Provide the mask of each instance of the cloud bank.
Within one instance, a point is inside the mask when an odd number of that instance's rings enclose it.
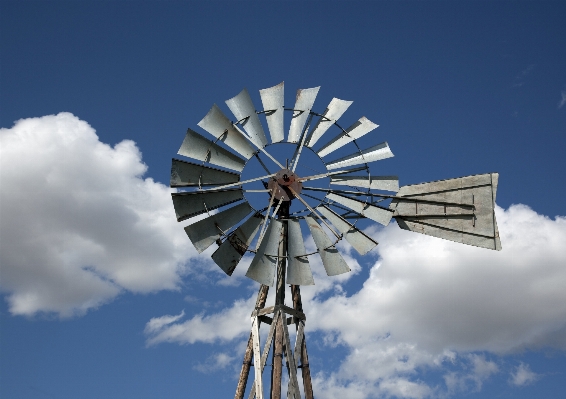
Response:
[[[147,169],[134,142],[125,140],[112,147],[101,142],[92,126],[69,113],[18,120],[12,128],[0,130],[0,167],[1,189],[0,262],[2,269],[1,289],[7,294],[10,312],[16,315],[31,315],[41,312],[55,313],[61,316],[81,314],[111,300],[125,290],[138,293],[177,289],[181,283],[181,277],[189,271],[185,262],[197,253],[187,242],[186,237],[175,221],[168,187],[143,177]]]
[[[503,356],[531,349],[550,348],[566,350],[566,247],[566,217],[552,219],[537,213],[525,205],[513,205],[507,211],[497,207],[496,212],[504,250],[497,252],[466,246],[401,230],[395,225],[367,232],[379,242],[377,262],[373,264],[362,287],[349,296],[325,282],[312,288],[303,287],[303,300],[308,319],[306,332],[322,338],[322,345],[345,347],[348,353],[335,371],[325,371],[320,363],[314,379],[317,395],[326,398],[368,398],[382,395],[409,398],[448,396],[461,392],[481,390],[483,383],[498,373],[508,373],[511,386],[522,386],[535,382],[538,377],[525,363],[512,370],[499,363]],[[160,330],[147,336],[152,345],[161,342],[192,343],[244,339],[249,332],[249,315],[253,300],[251,296],[216,314],[203,315],[162,325]],[[429,386],[418,377],[423,370],[440,374],[443,383]],[[200,337],[203,330],[207,331],[206,337]],[[341,281],[342,285],[347,289],[347,281]],[[247,328],[235,328],[243,323]]]

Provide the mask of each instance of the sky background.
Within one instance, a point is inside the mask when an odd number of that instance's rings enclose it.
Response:
[[[245,259],[230,279],[210,260],[211,248],[199,256],[175,218],[168,187],[171,163],[188,127],[194,128],[215,102],[230,115],[224,102],[247,87],[259,110],[259,90],[285,81],[286,106],[293,104],[296,89],[322,86],[313,109],[322,112],[333,97],[355,101],[343,117],[346,126],[363,115],[381,126],[360,141],[365,148],[386,140],[396,157],[373,164],[372,173],[399,176],[401,185],[489,172],[500,172],[496,212],[503,250],[499,252],[465,246],[400,230],[394,221],[387,228],[366,223],[366,230],[380,245],[363,258],[344,245],[340,247],[353,271],[337,278],[327,277],[319,262],[312,261],[316,286],[302,289],[309,354],[316,398],[505,398],[561,398],[566,390],[566,213],[563,199],[566,194],[566,2],[343,2],[1,1],[0,6],[0,289],[0,398],[155,398],[230,397],[234,393],[258,285],[245,277]]]

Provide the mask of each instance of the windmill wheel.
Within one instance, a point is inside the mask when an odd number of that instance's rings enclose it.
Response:
[[[270,88],[260,90],[263,110],[257,111],[246,89],[225,102],[236,119],[232,122],[216,104],[197,125],[213,136],[210,140],[189,128],[178,153],[200,163],[172,159],[171,186],[188,190],[172,194],[177,220],[181,221],[208,212],[208,217],[187,226],[185,230],[196,249],[201,252],[216,243],[218,247],[211,259],[230,276],[246,252],[256,252],[246,275],[263,285],[273,285],[279,243],[282,234],[287,234],[287,284],[312,285],[314,282],[308,258],[318,254],[329,277],[351,271],[335,246],[343,238],[361,254],[365,254],[378,244],[346,219],[367,218],[386,226],[394,214],[393,210],[375,205],[373,190],[399,191],[397,176],[371,176],[367,163],[394,156],[386,142],[364,150],[359,148],[356,140],[378,127],[364,116],[344,130],[337,122],[353,102],[333,98],[322,114],[311,110],[320,87],[298,90],[294,108],[284,108],[284,83]],[[300,223],[308,227],[317,248],[317,252],[307,253]],[[320,160],[318,173],[306,173],[311,166],[299,167],[307,154]],[[291,158],[277,159],[280,151],[274,152],[275,146],[284,144],[294,146]],[[332,126],[336,126],[338,134],[322,146],[316,144]],[[332,160],[332,154],[346,145],[352,146],[352,154]],[[286,142],[284,137],[285,112],[292,114]],[[269,145],[259,115],[265,115],[271,140]],[[310,182],[327,179],[331,188],[317,187]],[[261,195],[264,202],[251,204],[248,196]],[[337,189],[333,186],[348,186],[351,191]],[[243,169],[250,177],[242,180]],[[393,196],[381,195],[382,200]],[[217,214],[211,211],[222,208]],[[299,208],[293,211],[291,204]]]

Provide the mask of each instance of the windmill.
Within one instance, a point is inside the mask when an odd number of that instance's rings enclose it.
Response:
[[[245,275],[261,284],[252,316],[252,326],[236,392],[235,399],[243,398],[253,359],[254,382],[249,391],[248,398],[264,399],[263,372],[272,353],[270,398],[280,398],[284,357],[288,375],[287,398],[313,398],[304,326],[306,319],[302,306],[300,286],[315,284],[309,261],[318,256],[328,276],[340,275],[351,270],[336,247],[343,238],[362,256],[378,244],[355,225],[365,218],[385,226],[394,218],[402,229],[498,251],[501,247],[494,211],[498,174],[490,173],[400,187],[397,176],[373,176],[367,163],[394,157],[387,141],[364,149],[356,141],[379,126],[363,116],[345,129],[337,122],[353,102],[333,98],[321,114],[312,110],[320,87],[298,90],[293,108],[284,107],[284,83],[259,91],[263,109],[257,111],[246,88],[225,103],[236,119],[230,120],[216,104],[197,125],[211,136],[206,137],[189,128],[178,153],[193,160],[172,159],[171,187],[184,189],[172,195],[177,220],[182,221],[201,215],[206,216],[184,228],[199,253],[217,243],[212,259],[227,275],[231,275],[247,252],[253,256]],[[300,160],[308,156],[319,162],[323,169],[313,174],[299,173]],[[303,236],[306,226],[317,249],[308,253]],[[285,143],[293,149],[291,156],[283,159],[275,146]],[[259,329],[261,324],[271,325],[266,340],[261,350]],[[274,306],[265,307],[268,289],[275,284],[276,289]],[[292,307],[285,304],[285,283],[291,285]],[[260,119],[265,117],[271,139],[269,144]],[[295,346],[291,347],[289,326],[295,325]],[[338,132],[328,140],[321,140],[331,127]],[[287,137],[284,129],[286,112],[290,119]],[[302,374],[303,389],[301,394],[298,379],[299,368]],[[260,195],[260,201],[252,204],[249,199]],[[252,175],[242,179],[243,172]]]

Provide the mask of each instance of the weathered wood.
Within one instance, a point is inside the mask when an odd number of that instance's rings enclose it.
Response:
[[[289,398],[301,399],[297,377],[297,369],[294,355],[291,349],[289,334],[287,325],[285,324],[282,329],[283,330],[284,338],[285,353],[287,360],[287,367],[289,372],[288,397]]]
[[[298,311],[285,305],[283,305],[282,304],[281,309],[286,313],[302,320],[306,320],[306,316],[305,315],[302,311]]]
[[[260,361],[260,369],[262,374],[266,365],[267,359],[269,352],[270,347],[274,336],[276,323],[272,323],[266,341],[264,345],[264,349]],[[255,383],[249,393],[248,399],[253,399],[255,396]],[[277,320],[280,314],[279,312],[274,315],[274,319]]]
[[[255,316],[252,320],[252,330],[253,346],[254,362],[257,366],[257,364],[261,364],[260,353],[259,321],[259,319]],[[256,399],[263,399],[263,388],[261,368],[259,367],[254,367],[255,375],[255,388]]]
[[[286,313],[295,317],[302,320],[306,320],[306,317],[304,313],[296,310],[285,305],[276,305],[257,310],[252,313],[252,317],[257,316],[261,316],[273,313],[278,310],[282,310]]]
[[[299,363],[302,351],[302,346],[304,335],[304,323],[300,321],[299,321],[297,330],[297,334],[295,344],[294,354],[295,364],[298,365]]]
[[[283,353],[284,335],[283,328],[286,327],[286,321],[282,312],[280,317],[277,318],[273,351],[272,383],[271,388],[271,399],[281,399],[281,384],[283,364]],[[279,249],[279,256],[277,266],[277,279],[275,301],[275,305],[280,309],[284,306],[285,292],[285,284],[286,258],[284,257],[286,254],[286,231],[285,231],[280,242]],[[280,218],[285,211],[283,208],[279,216]],[[286,230],[287,226],[285,222],[284,229]]]
[[[235,395],[235,399],[243,399],[246,388],[247,382],[249,375],[250,368],[252,363],[253,351],[253,342],[252,331],[250,335],[245,353],[243,362],[237,387]],[[269,288],[269,286],[263,285],[260,287],[256,301],[255,309],[264,308]]]
[[[303,336],[301,348],[301,365],[303,380],[303,384],[305,399],[314,399],[312,388],[312,384],[308,356],[306,344],[306,337]],[[300,287],[296,285],[292,285],[291,290],[293,298],[293,305],[294,309],[298,311],[303,312],[302,303],[300,292]],[[297,319],[295,323],[299,322]],[[299,326],[297,323],[297,329]]]
[[[271,399],[281,399],[281,384],[283,364],[282,365],[283,355],[283,343],[284,339],[283,332],[283,323],[281,322],[281,318],[278,318],[276,325],[274,345],[272,376]]]

